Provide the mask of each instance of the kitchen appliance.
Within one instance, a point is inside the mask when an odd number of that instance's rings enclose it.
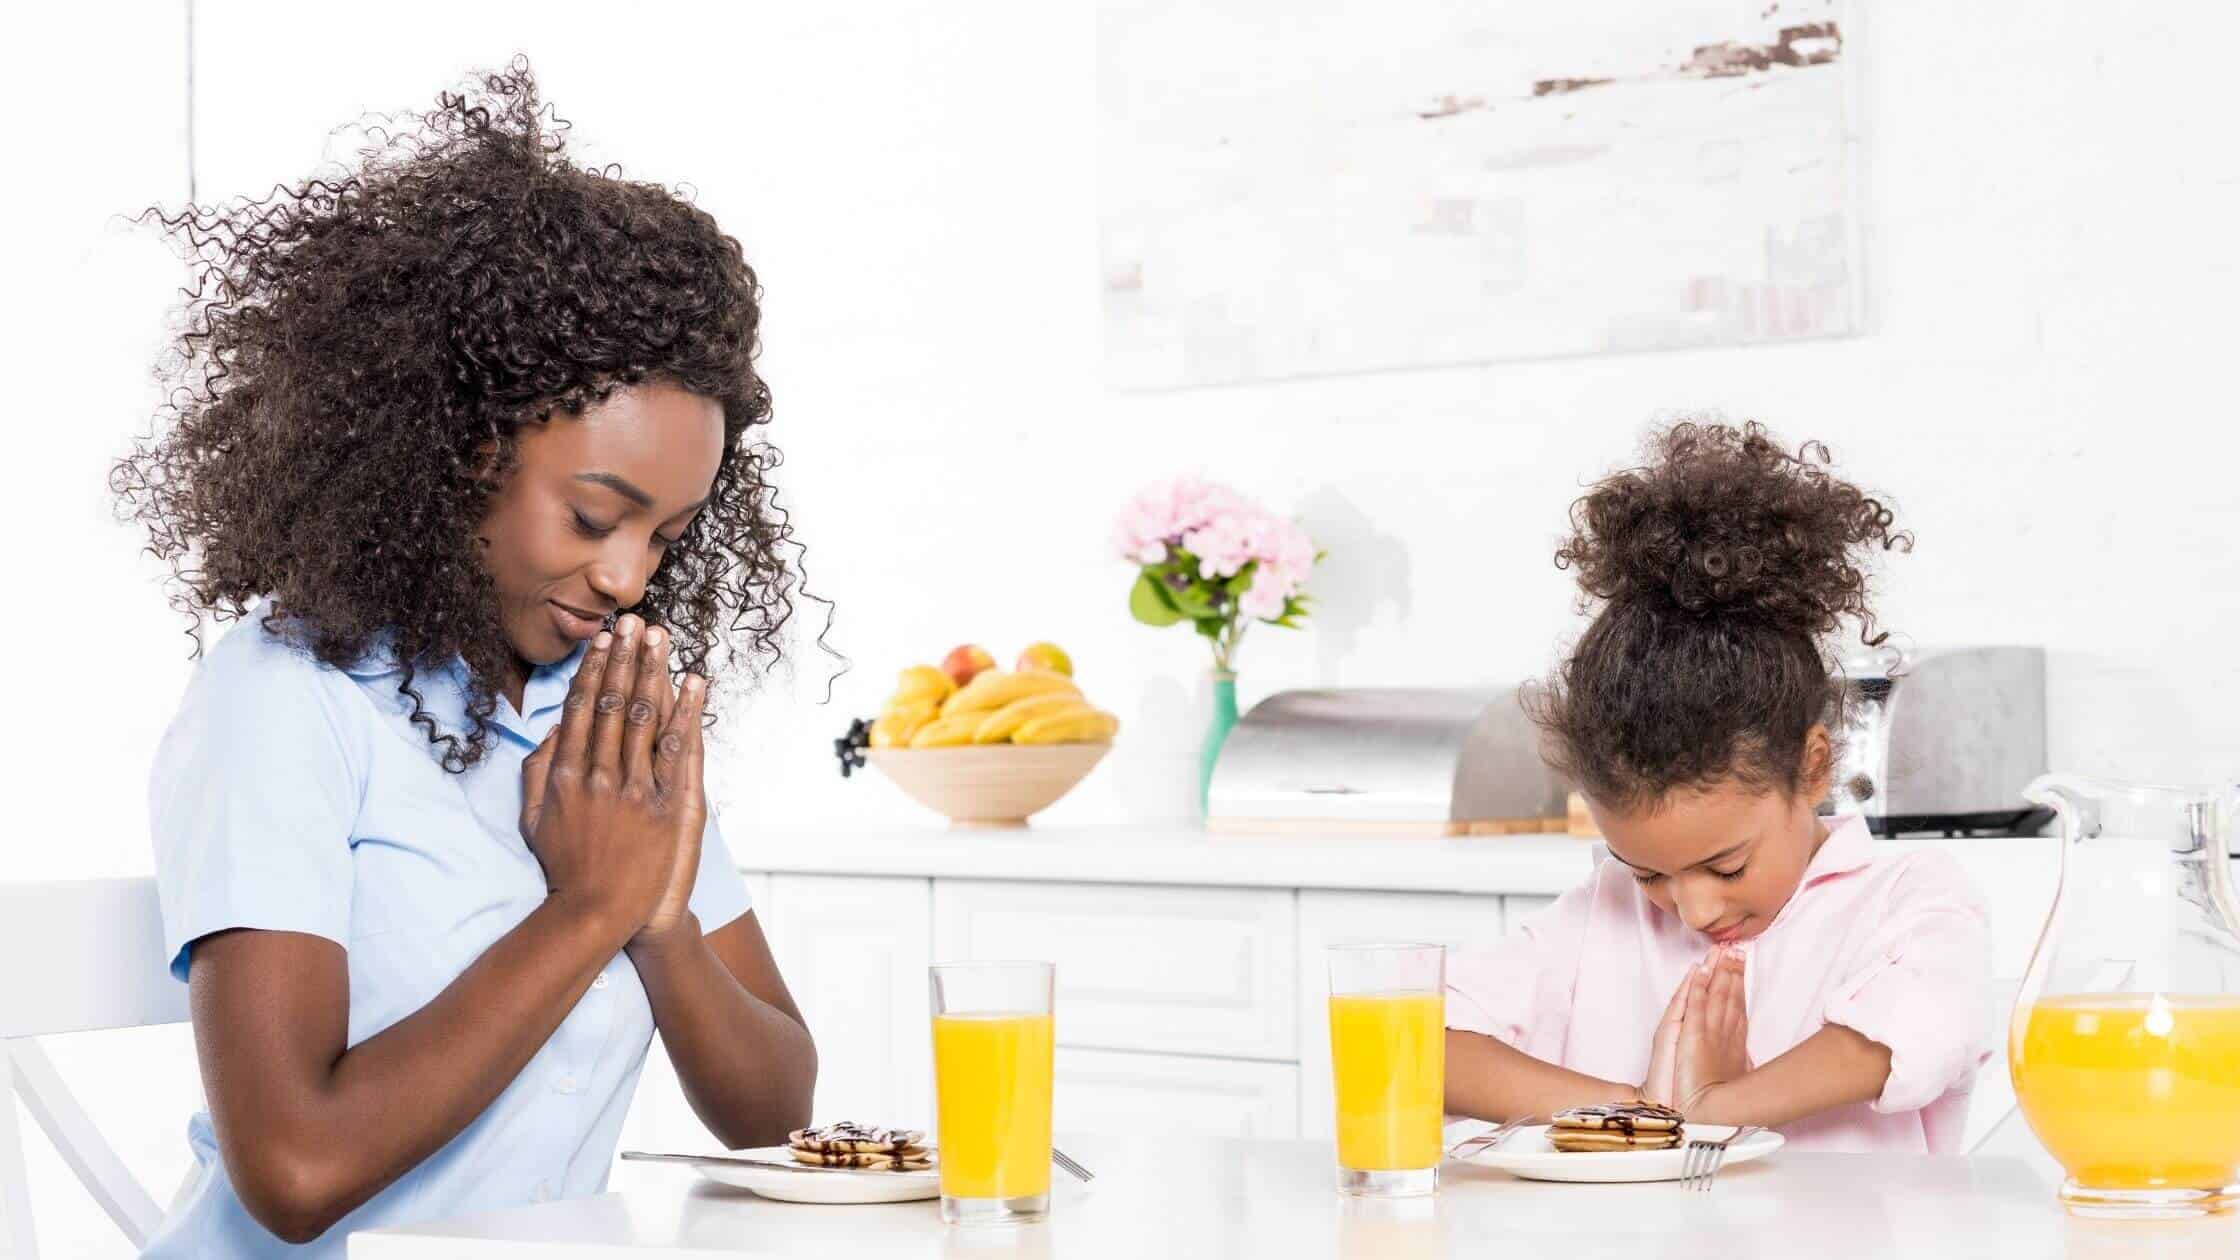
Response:
[[[1253,706],[1227,737],[1209,787],[1206,827],[1215,831],[1375,832],[1380,834],[1487,835],[1565,831],[1564,790],[1538,756],[1538,732],[1521,707],[1516,689],[1349,688],[1282,691]]]
[[[2025,800],[2023,790],[2047,770],[2044,649],[2021,646],[1979,646],[1903,653],[1889,650],[1857,654],[1842,661],[1846,695],[1838,725],[1841,748],[1825,811],[1861,814],[1874,834],[2037,835],[2053,811]]]

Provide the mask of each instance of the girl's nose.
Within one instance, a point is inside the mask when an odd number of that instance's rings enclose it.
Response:
[[[1690,929],[1700,932],[1719,922],[1724,914],[1724,901],[1715,891],[1699,881],[1684,880],[1675,881],[1674,894],[1675,907],[1683,921]]]

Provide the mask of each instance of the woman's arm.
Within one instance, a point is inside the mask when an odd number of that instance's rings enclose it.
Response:
[[[557,1028],[636,925],[550,899],[487,951],[427,1006],[348,1050],[348,955],[336,943],[303,933],[231,930],[200,939],[191,955],[190,996],[199,1060],[226,1170],[250,1215],[286,1242],[305,1243],[392,1183],[467,1127],[505,1089]]]
[[[355,1046],[348,1045],[349,989],[347,952],[330,940],[290,931],[234,930],[206,934],[191,946],[189,984],[198,1054],[222,1155],[242,1203],[261,1224],[291,1243],[312,1240],[459,1134],[508,1086],[572,1010],[603,966],[645,925],[664,897],[683,815],[700,806],[660,790],[654,771],[657,704],[632,702],[655,676],[666,684],[666,644],[638,653],[635,618],[625,618],[614,635],[601,634],[580,662],[558,729],[532,757],[540,790],[524,798],[521,829],[548,882],[547,899],[424,1007]],[[677,721],[698,721],[698,684],[690,706],[677,706]],[[664,749],[685,744],[673,729],[662,729]]]
[[[705,937],[689,915],[667,936],[633,941],[628,951],[649,997],[663,1043],[694,1112],[718,1139],[733,1149],[782,1143],[790,1131],[809,1124],[817,1064],[814,1042],[772,958],[756,916],[750,911]]]
[[[1523,1117],[1544,1119],[1563,1108],[1632,1099],[1640,1095],[1640,1086],[1602,1080],[1547,1063],[1489,1036],[1449,1028],[1445,1035],[1446,1072],[1445,1111],[1497,1122]]]

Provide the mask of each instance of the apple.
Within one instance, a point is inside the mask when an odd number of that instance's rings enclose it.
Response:
[[[967,644],[953,649],[943,660],[940,668],[951,678],[957,687],[962,688],[975,676],[983,671],[994,667],[995,661],[985,649],[977,645]]]
[[[1073,665],[1067,653],[1057,645],[1047,642],[1037,642],[1028,646],[1020,653],[1015,669],[1020,672],[1042,670],[1070,677],[1073,673]]]

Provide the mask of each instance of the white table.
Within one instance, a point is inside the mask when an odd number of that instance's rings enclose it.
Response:
[[[1541,1185],[1476,1167],[1449,1166],[1437,1198],[1411,1201],[1352,1201],[1332,1191],[1331,1148],[1324,1143],[1181,1139],[1165,1143],[1061,1135],[1059,1144],[1099,1174],[1086,1189],[1055,1173],[1056,1203],[1047,1222],[1015,1229],[955,1229],[942,1224],[935,1202],[863,1207],[790,1206],[715,1186],[679,1166],[625,1165],[614,1194],[451,1221],[362,1233],[349,1244],[351,1260],[672,1260],[680,1255],[864,1258],[913,1257],[1271,1257],[1413,1260],[1420,1257],[1689,1258],[1796,1260],[1903,1257],[2058,1257],[2062,1260],[2240,1257],[2240,1216],[2169,1224],[2073,1221],[2059,1209],[2052,1187],[2020,1161],[1953,1157],[1852,1156],[1788,1152],[1726,1171],[1710,1194],[1692,1194],[1675,1185]]]

